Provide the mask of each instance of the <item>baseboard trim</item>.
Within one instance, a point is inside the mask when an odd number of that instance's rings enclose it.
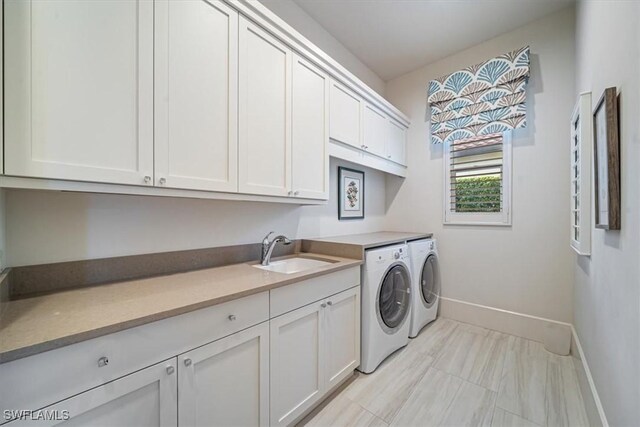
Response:
[[[578,378],[579,385],[583,398],[587,415],[590,425],[595,426],[609,427],[609,425],[592,376],[576,330],[572,325],[571,327],[572,331],[571,354],[572,354],[574,365]]]
[[[600,427],[609,427],[608,422],[576,331],[572,324],[520,313],[444,297],[440,297],[439,316],[459,321],[540,342],[545,342],[546,328],[550,325],[569,328],[571,335],[571,353],[579,384],[590,425]]]
[[[545,333],[547,326],[552,325],[564,327],[571,331],[572,325],[567,323],[511,311],[496,308],[449,298],[441,297],[440,302],[439,315],[456,320],[524,338],[535,341],[544,343],[545,339]]]

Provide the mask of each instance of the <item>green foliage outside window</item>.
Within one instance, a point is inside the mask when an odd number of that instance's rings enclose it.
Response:
[[[501,176],[483,176],[481,177],[456,178],[454,182],[455,184],[455,212],[501,212]]]

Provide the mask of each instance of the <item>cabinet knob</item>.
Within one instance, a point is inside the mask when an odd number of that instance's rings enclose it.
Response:
[[[230,321],[234,321],[236,320],[236,316],[232,314],[228,316],[228,318]]]
[[[293,193],[293,191],[288,191],[288,195],[291,196]]]
[[[321,306],[322,308],[326,308],[327,304],[326,303],[322,303]]]
[[[294,191],[294,195],[296,196],[299,195],[299,191]]]
[[[332,301],[328,301],[327,304],[328,306],[332,306]]]
[[[391,158],[391,155],[387,155],[387,158]]]
[[[98,361],[98,367],[103,367],[108,365],[109,364],[109,360],[108,357],[103,357],[105,356],[101,357],[100,357]]]
[[[159,179],[159,184],[161,185],[165,185],[166,181],[167,180],[163,177]]]
[[[189,366],[192,364],[192,360],[190,358],[186,358],[184,361],[184,365],[188,367]]]
[[[166,371],[168,375],[170,375],[174,373],[175,372],[175,368],[172,366],[170,365],[166,367]]]
[[[147,185],[148,184],[151,182],[151,176],[148,176],[148,175],[144,177],[144,181]]]

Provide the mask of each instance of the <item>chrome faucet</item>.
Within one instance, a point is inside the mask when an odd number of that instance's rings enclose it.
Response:
[[[269,265],[272,254],[274,248],[277,243],[283,243],[284,245],[288,245],[292,243],[290,239],[283,235],[279,235],[269,242],[269,237],[275,232],[271,231],[265,237],[262,242],[261,261],[261,265],[265,266]]]

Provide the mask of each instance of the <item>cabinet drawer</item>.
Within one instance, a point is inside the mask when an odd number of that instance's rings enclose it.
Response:
[[[360,266],[343,270],[330,274],[313,278],[294,284],[274,289],[270,291],[270,314],[272,318],[319,300],[353,287],[360,284]]]
[[[37,409],[148,366],[259,323],[269,319],[269,298],[268,291],[242,298],[89,340],[0,365],[0,413],[6,409]],[[104,357],[108,358],[108,364],[99,367],[99,360]]]

